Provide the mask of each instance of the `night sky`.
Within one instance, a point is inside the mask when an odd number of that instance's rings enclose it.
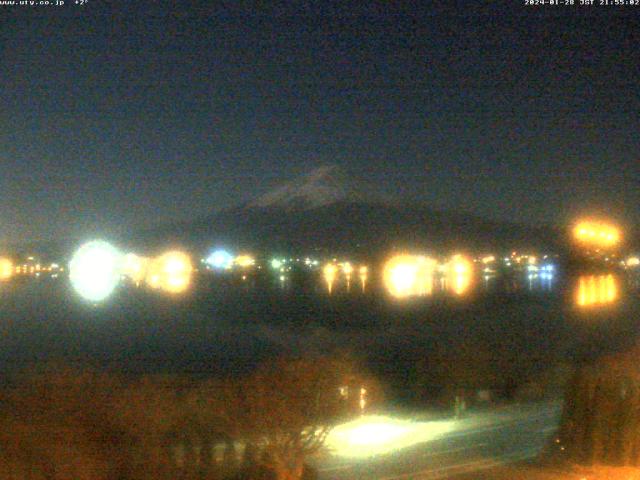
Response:
[[[194,217],[241,202],[323,164],[338,164],[352,174],[380,184],[380,189],[441,208],[463,210],[511,221],[561,223],[581,212],[605,212],[629,223],[640,223],[640,7],[524,7],[520,1],[492,2],[494,6],[427,9],[416,6],[424,2],[372,2],[356,7],[346,2],[287,2],[287,9],[272,2],[172,2],[91,0],[85,7],[0,8],[0,242],[118,233]]]

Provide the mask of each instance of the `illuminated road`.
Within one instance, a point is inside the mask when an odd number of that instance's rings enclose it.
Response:
[[[466,418],[453,422],[450,430],[430,441],[419,443],[396,452],[367,458],[354,458],[331,456],[318,461],[321,480],[419,480],[452,478],[459,475],[532,458],[537,455],[556,430],[561,410],[561,402],[550,402],[523,406],[512,406],[489,412],[471,414]]]

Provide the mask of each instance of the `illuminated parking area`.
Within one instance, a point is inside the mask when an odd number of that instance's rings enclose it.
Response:
[[[453,430],[454,421],[441,421],[419,422],[378,415],[368,415],[338,426],[332,430],[328,436],[325,444],[331,453],[337,456],[349,458],[365,458],[392,453],[421,443],[432,441]]]

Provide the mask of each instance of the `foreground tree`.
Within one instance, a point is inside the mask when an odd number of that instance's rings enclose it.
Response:
[[[353,403],[354,393],[368,388],[372,395],[376,388],[361,373],[353,362],[341,359],[315,358],[317,359],[280,360],[260,368],[251,376],[237,385],[234,398],[230,404],[235,405],[238,429],[243,437],[254,444],[261,446],[260,465],[272,471],[278,480],[297,480],[302,478],[305,460],[320,449],[335,422],[353,413],[359,406],[358,402]]]
[[[113,479],[132,480],[171,478],[165,455],[161,452],[163,435],[176,415],[177,405],[171,388],[164,388],[161,384],[143,379],[128,381],[115,375],[50,367],[37,372],[28,372],[20,376],[13,386],[3,390],[0,417],[3,427],[0,431],[0,478],[10,480],[108,480]]]
[[[640,347],[637,346],[624,353],[609,356],[585,363],[577,368],[567,388],[560,432],[560,445],[571,459],[580,463],[633,466],[640,466],[640,364],[638,360],[640,353]]]

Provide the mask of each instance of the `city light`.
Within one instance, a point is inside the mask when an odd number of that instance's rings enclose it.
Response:
[[[626,261],[626,266],[629,267],[634,268],[640,266],[640,258],[638,257],[629,257]]]
[[[393,257],[386,262],[383,271],[383,280],[388,293],[397,298],[404,298],[414,296],[421,296],[433,294],[433,281],[436,264],[435,260],[424,256],[402,254]]]
[[[143,281],[146,275],[146,271],[149,261],[148,259],[139,256],[133,253],[124,255],[122,267],[122,273],[133,281],[134,283],[138,284]]]
[[[344,273],[346,281],[347,290],[349,291],[350,289],[351,275],[353,271],[353,266],[348,262],[346,262],[341,265],[343,273]]]
[[[616,246],[620,241],[620,233],[617,227],[613,225],[601,222],[591,221],[581,221],[574,227],[573,234],[576,241],[582,245],[594,247],[606,248]]]
[[[255,258],[249,255],[244,254],[236,257],[234,261],[235,264],[242,268],[247,268],[251,267],[255,265]]]
[[[361,417],[356,420],[337,426],[331,431],[326,440],[326,445],[335,455],[352,458],[364,458],[392,453],[415,445],[433,440],[447,433],[453,429],[454,423],[449,421],[413,422],[415,421],[396,419],[391,417],[370,415]]]
[[[598,275],[580,276],[578,280],[578,284],[576,296],[576,302],[578,306],[585,307],[600,306],[610,304],[616,301],[618,297],[618,287],[617,282],[613,275],[610,274],[606,275]]]
[[[283,261],[281,259],[275,258],[271,260],[271,267],[276,270],[280,269],[283,265]]]
[[[170,251],[153,260],[150,264],[147,274],[146,281],[151,288],[160,289],[169,293],[181,293],[187,290],[190,286],[193,267],[189,255],[184,252],[178,251]]]
[[[230,253],[223,249],[219,249],[210,254],[205,261],[206,264],[212,268],[217,270],[230,269],[233,264],[233,257]]]
[[[468,292],[473,282],[473,264],[471,260],[462,255],[454,255],[449,262],[447,266],[447,280],[451,291],[457,295],[462,295]]]
[[[332,293],[333,284],[338,270],[336,265],[332,263],[328,263],[323,269],[323,274],[325,281],[327,283],[328,293]]]
[[[10,259],[6,258],[0,258],[0,281],[6,281],[12,278],[14,272],[14,268],[13,263]]]
[[[96,302],[104,300],[112,293],[119,281],[122,259],[122,254],[114,247],[105,241],[92,241],[81,246],[73,256],[69,266],[71,283],[74,289],[85,299]]]
[[[361,266],[359,269],[359,276],[361,283],[363,293],[364,292],[366,288],[366,284],[368,277],[368,270],[367,266]]]

